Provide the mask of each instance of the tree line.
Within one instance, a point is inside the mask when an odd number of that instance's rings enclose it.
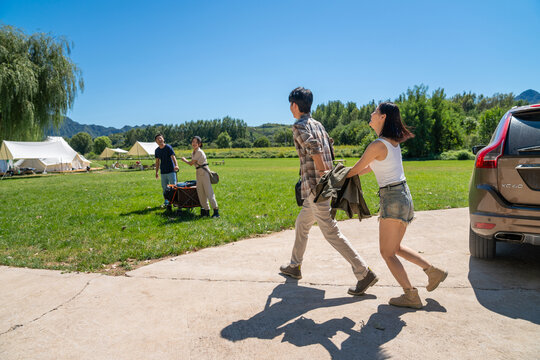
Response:
[[[490,97],[469,92],[448,97],[443,89],[439,88],[430,93],[426,85],[418,85],[408,89],[392,101],[400,106],[403,120],[416,136],[403,144],[404,156],[410,158],[430,158],[449,150],[470,149],[473,145],[487,144],[500,119],[509,108],[527,104],[526,100],[516,100],[513,94],[496,94]],[[152,142],[156,133],[163,134],[167,142],[176,147],[189,146],[193,136],[198,135],[208,147],[227,148],[238,148],[284,146],[293,146],[292,128],[278,125],[271,128],[275,131],[268,136],[256,136],[243,120],[226,117],[222,119],[192,121],[177,125],[160,125],[131,129],[127,132],[101,137],[94,149],[90,144],[92,140],[88,134],[78,133],[70,142],[75,149],[84,153],[93,149],[98,155],[106,145],[111,146],[129,148],[137,141]],[[313,112],[312,116],[323,124],[336,145],[359,145],[361,153],[376,136],[369,124],[371,113],[376,109],[377,103],[373,101],[359,107],[353,102],[344,103],[338,100],[318,105]],[[81,141],[83,135],[87,140]]]
[[[428,87],[424,85],[416,85],[400,95],[392,101],[399,106],[403,120],[416,136],[403,144],[404,156],[411,158],[423,158],[435,156],[449,150],[469,149],[474,145],[487,144],[494,130],[504,113],[513,106],[527,105],[527,100],[515,100],[514,94],[496,94],[490,97],[469,92],[465,92],[448,98],[443,88],[439,88],[428,94]],[[370,114],[376,109],[377,103],[373,101],[359,107],[352,101],[344,104],[340,101],[331,101],[326,104],[318,105],[313,113],[313,117],[322,123],[336,144],[351,145],[359,145],[363,150],[369,143],[375,139],[375,135],[369,126]]]

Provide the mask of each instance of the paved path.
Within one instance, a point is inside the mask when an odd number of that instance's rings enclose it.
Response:
[[[450,275],[435,292],[425,291],[426,277],[420,269],[406,262],[406,269],[427,305],[423,310],[406,310],[388,306],[387,299],[400,293],[400,289],[378,253],[378,224],[376,219],[340,221],[341,228],[381,280],[362,297],[351,297],[346,294],[347,287],[356,283],[350,267],[323,238],[318,228],[313,227],[303,267],[304,278],[299,281],[288,281],[277,273],[278,267],[289,259],[294,234],[291,230],[204,250],[155,263],[118,277],[95,274],[64,273],[53,271],[0,267],[0,359],[361,359],[538,359],[540,352],[540,249],[531,246],[519,247],[502,244],[496,261],[481,261],[470,258],[468,250],[468,209],[451,209],[418,213],[404,240],[407,245],[421,252],[433,263],[448,268]]]

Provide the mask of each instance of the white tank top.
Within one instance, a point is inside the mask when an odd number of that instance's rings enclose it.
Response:
[[[391,143],[379,137],[378,141],[381,141],[387,148],[387,155],[385,159],[381,161],[377,160],[373,160],[370,165],[371,168],[375,175],[378,185],[381,187],[391,184],[400,182],[406,180],[404,173],[402,161],[401,149],[399,143],[395,148]]]

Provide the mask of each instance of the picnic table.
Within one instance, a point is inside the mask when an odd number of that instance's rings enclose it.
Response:
[[[212,164],[215,165],[225,165],[225,160],[220,160],[222,161],[213,161]]]

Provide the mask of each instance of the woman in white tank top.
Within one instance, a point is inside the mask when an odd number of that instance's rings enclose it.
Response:
[[[382,102],[371,115],[370,125],[380,137],[368,146],[360,159],[352,168],[347,176],[363,175],[373,171],[379,186],[380,205],[379,226],[379,232],[380,252],[392,274],[404,290],[404,295],[388,300],[391,305],[417,308],[421,308],[423,305],[416,288],[412,286],[405,270],[397,255],[421,267],[426,273],[428,277],[427,291],[433,291],[446,277],[448,272],[433,266],[415,251],[401,244],[407,225],[412,221],[414,214],[412,199],[403,170],[400,143],[414,136],[405,126],[402,121],[398,106],[389,102]]]

